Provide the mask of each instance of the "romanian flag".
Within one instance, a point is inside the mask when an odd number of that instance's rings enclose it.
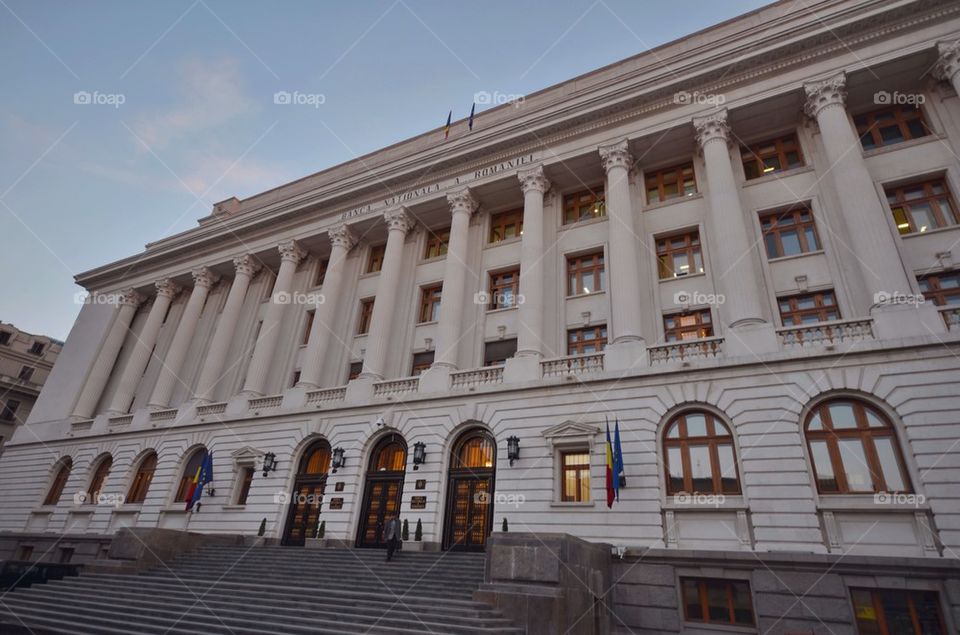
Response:
[[[449,135],[451,124],[452,110],[448,112],[448,117],[444,129],[444,138],[447,139]]]
[[[606,427],[606,493],[607,507],[611,508],[616,496],[616,487],[614,484],[614,456],[608,421]]]
[[[207,452],[197,470],[186,496],[186,511],[191,511],[201,498],[205,484],[212,482],[213,478],[213,469],[212,452]]]

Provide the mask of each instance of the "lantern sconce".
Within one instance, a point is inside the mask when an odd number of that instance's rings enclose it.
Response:
[[[414,465],[413,469],[418,470],[420,465],[425,462],[425,442],[417,442],[414,444],[413,461]]]
[[[264,477],[268,476],[269,472],[277,470],[276,454],[269,452],[264,455],[263,460],[263,475]]]
[[[507,440],[507,453],[510,466],[513,466],[514,462],[519,459],[519,438],[516,436],[510,436]]]
[[[339,468],[343,467],[345,462],[344,455],[344,449],[338,446],[338,447],[333,449],[332,454],[332,473],[336,473]]]

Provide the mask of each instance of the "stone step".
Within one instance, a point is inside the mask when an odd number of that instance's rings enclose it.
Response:
[[[452,569],[413,569],[391,565],[372,567],[357,563],[347,563],[344,567],[274,566],[270,569],[289,575],[311,579],[321,576],[325,578],[334,577],[345,582],[352,579],[366,581],[371,579],[394,580],[398,581],[428,579],[432,581],[456,583],[460,582],[479,583],[483,581],[483,572],[459,571]],[[171,565],[171,570],[180,573],[188,574],[192,573],[223,574],[234,576],[240,573],[248,573],[252,571],[261,571],[267,566],[259,563],[249,563],[241,561],[231,565],[215,566],[203,563],[179,564]]]

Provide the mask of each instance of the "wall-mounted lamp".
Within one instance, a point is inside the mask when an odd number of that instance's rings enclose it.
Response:
[[[345,462],[344,455],[344,449],[338,446],[338,447],[333,449],[332,454],[332,473],[336,473],[339,468],[343,466]]]
[[[516,436],[510,436],[507,440],[507,454],[510,466],[512,466],[515,461],[519,459],[519,438]]]
[[[417,442],[414,444],[413,461],[414,465],[413,469],[418,470],[420,465],[425,462],[425,442]]]
[[[277,466],[276,455],[271,452],[264,454],[263,461],[263,476],[266,477],[271,471],[275,471]]]

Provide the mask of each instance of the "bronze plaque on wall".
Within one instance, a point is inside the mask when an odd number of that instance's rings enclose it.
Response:
[[[426,485],[426,479],[417,479],[415,485],[415,489],[420,490],[421,490],[425,489]]]
[[[336,492],[340,492],[344,490],[345,485],[346,484],[342,481],[335,483],[335,490]]]
[[[426,496],[413,496],[411,499],[411,509],[425,509],[426,505]]]
[[[344,499],[339,497],[337,498],[333,498],[330,500],[329,509],[338,510],[342,509]]]

